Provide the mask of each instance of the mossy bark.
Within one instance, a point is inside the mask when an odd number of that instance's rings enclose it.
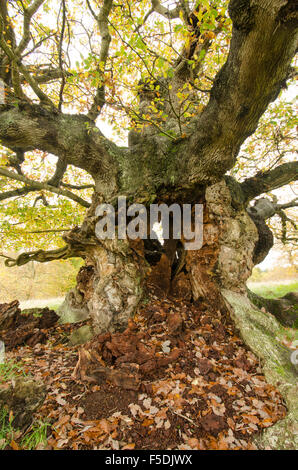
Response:
[[[291,363],[290,359],[291,351],[287,348],[281,345],[277,338],[282,332],[282,327],[271,314],[266,314],[255,307],[246,296],[229,290],[223,290],[222,293],[227,302],[229,309],[237,327],[244,341],[256,355],[260,358],[267,381],[278,388],[286,401],[288,412],[286,418],[267,429],[260,435],[256,439],[256,443],[260,449],[294,450],[298,448],[298,375],[296,367]]]

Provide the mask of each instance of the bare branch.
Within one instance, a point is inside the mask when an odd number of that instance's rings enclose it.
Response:
[[[297,227],[296,223],[282,210],[280,209],[276,211],[276,213],[279,217],[281,221],[282,228],[282,232],[280,237],[279,237],[283,244],[286,244],[289,239],[287,236],[287,224],[288,222],[292,226],[295,231],[297,231]]]
[[[64,187],[77,190],[81,190],[95,188],[95,186],[94,184],[78,185],[71,184],[62,182],[59,184]]]
[[[19,236],[30,234],[37,234],[54,233],[68,232],[73,228],[57,228],[55,229],[48,229],[40,230],[24,231],[18,230],[13,233],[16,234]],[[11,231],[0,231],[0,233],[11,234]]]
[[[58,158],[58,159],[55,172],[53,176],[48,180],[47,184],[52,186],[59,187],[62,179],[67,168],[67,164],[65,160],[62,158]]]
[[[27,194],[32,191],[38,191],[38,189],[36,189],[28,187],[22,187],[24,188],[20,188],[9,191],[4,192],[0,193],[0,201],[7,200],[5,199],[10,199],[16,197],[23,196]]]
[[[37,182],[26,177],[10,171],[0,166],[0,175],[1,175],[14,180],[23,182],[28,185],[34,190],[46,190],[53,193],[66,197],[76,202],[84,207],[90,207],[90,203],[84,200],[75,194],[74,194],[66,189],[57,188],[46,183]]]
[[[284,210],[290,208],[297,207],[298,205],[298,198],[295,198],[295,199],[287,203],[281,204],[276,204],[276,207],[279,209]]]
[[[30,30],[31,22],[32,18],[37,11],[40,7],[45,1],[46,0],[35,0],[30,7],[24,10],[23,34],[22,38],[18,46],[15,51],[15,56],[20,57],[22,53],[25,49],[30,41]]]
[[[105,88],[104,84],[105,66],[108,58],[110,42],[111,42],[111,36],[109,32],[108,22],[108,18],[113,4],[113,0],[104,0],[103,5],[100,11],[98,16],[95,15],[98,24],[101,37],[101,47],[99,57],[98,71],[99,73],[99,83],[95,97],[94,101],[88,114],[88,116],[91,120],[95,120],[100,113],[101,109],[105,102]],[[90,5],[89,0],[87,0],[88,7],[94,16],[94,13]]]

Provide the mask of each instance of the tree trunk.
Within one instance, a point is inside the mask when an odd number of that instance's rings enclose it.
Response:
[[[185,298],[197,302],[203,302],[208,298],[208,303],[220,307],[222,300],[220,292],[222,288],[244,293],[246,292],[246,282],[251,273],[254,264],[253,259],[259,231],[243,206],[236,203],[227,182],[223,180],[207,188],[204,195],[203,245],[200,250],[184,250],[184,240],[165,240],[163,246],[156,240],[99,240],[95,238],[94,229],[96,217],[94,215],[96,204],[93,203],[80,230],[74,230],[67,235],[65,239],[72,247],[80,245],[85,257],[85,265],[80,271],[77,278],[76,295],[70,297],[79,299],[79,308],[88,309],[92,320],[95,333],[112,332],[125,329],[129,318],[134,314],[148,284],[155,287],[159,294]]]
[[[146,346],[146,339],[133,320],[128,319],[137,309],[147,286],[153,287],[157,295],[178,297],[198,303],[201,311],[208,310],[220,324],[225,316],[232,318],[243,340],[264,363],[264,372],[268,382],[278,387],[285,398],[290,413],[285,419],[263,433],[256,441],[259,448],[291,449],[298,445],[291,433],[297,424],[297,402],[295,398],[297,372],[290,360],[290,352],[277,341],[276,337],[281,331],[281,327],[272,316],[266,315],[251,304],[247,296],[246,281],[250,275],[256,259],[263,258],[272,246],[270,240],[260,245],[260,239],[263,232],[260,221],[256,225],[246,210],[232,180],[227,178],[205,189],[204,198],[203,247],[198,251],[184,251],[183,240],[166,240],[163,246],[152,240],[134,242],[124,241],[101,242],[89,239],[86,258],[86,265],[79,274],[77,287],[87,303],[96,330],[101,333],[80,349],[78,362],[74,371],[73,377],[97,383],[101,383],[106,380],[126,389],[139,390],[142,383],[142,377],[153,373],[157,369],[175,362],[179,356],[179,342],[183,336],[183,318],[176,312],[166,316],[162,310],[152,328],[157,328],[160,321],[165,321],[171,338],[178,345],[165,357],[157,355]],[[75,240],[73,234],[68,239]]]
[[[78,273],[76,288],[66,297],[65,304],[62,309],[62,315],[68,312],[74,316],[76,321],[83,321],[88,315],[92,318],[93,329],[96,334],[107,331],[111,332],[125,329],[129,318],[134,312],[142,296],[144,275],[146,271],[146,263],[143,256],[134,243],[127,240],[98,240],[95,235],[95,224],[97,219],[94,214],[100,199],[95,196],[93,202],[81,227],[73,230],[64,237],[69,245],[80,253],[85,260],[85,264]]]
[[[142,262],[129,246],[126,242],[119,243],[115,240],[111,243],[102,243],[98,246],[92,247],[88,252],[86,258],[86,266],[80,270],[78,278],[79,282],[77,287],[82,294],[87,305],[92,319],[95,332],[123,330],[126,326],[129,318],[134,312],[142,296]]]
[[[194,300],[206,298],[215,302],[219,297],[219,293],[222,288],[230,289],[236,292],[244,292],[246,282],[251,273],[254,264],[253,257],[256,243],[258,239],[258,232],[255,225],[245,209],[240,203],[237,208],[231,192],[226,180],[220,182],[207,188],[205,195],[206,200],[205,207],[205,217],[203,230],[204,242],[201,250],[189,251],[186,256],[186,265],[192,288]]]

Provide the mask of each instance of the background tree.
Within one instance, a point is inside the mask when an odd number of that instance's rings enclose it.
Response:
[[[84,258],[87,265],[79,271],[77,288],[68,297],[67,301],[83,310],[88,308],[97,331],[122,328],[141,300],[146,282],[157,284],[166,293],[207,302],[213,309],[222,304],[221,289],[245,293],[245,283],[254,265],[263,260],[273,244],[273,236],[265,221],[277,216],[281,222],[281,240],[286,241],[289,229],[295,226],[289,211],[298,204],[295,196],[279,203],[272,191],[289,184],[297,178],[297,162],[293,160],[295,120],[290,104],[283,99],[271,105],[294,76],[292,62],[297,46],[297,2],[293,0],[180,1],[172,2],[149,1],[37,0],[0,0],[0,75],[4,85],[5,99],[0,108],[0,135],[2,150],[0,171],[2,226],[2,236],[10,235],[8,243],[13,241],[32,249],[36,241],[32,236],[41,235],[38,248],[12,259],[7,256],[6,265],[21,265],[31,260],[42,262],[76,256]],[[148,206],[152,203],[204,203],[204,244],[201,250],[186,252],[182,241],[168,240],[162,245],[155,241],[109,240],[98,242],[94,233],[96,205],[101,202],[115,203],[119,195]],[[104,121],[113,126],[116,139],[108,139],[99,128]],[[128,146],[118,143],[128,133]],[[55,237],[63,231],[63,245]],[[271,200],[259,196],[271,193]]]

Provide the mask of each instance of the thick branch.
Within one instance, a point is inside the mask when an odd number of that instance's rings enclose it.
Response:
[[[289,183],[298,179],[298,162],[289,162],[283,164],[268,172],[260,173],[252,177],[245,180],[241,184],[241,188],[247,202],[262,194],[273,190],[283,186]]]
[[[73,75],[68,71],[59,69],[43,69],[45,70],[40,70],[40,73],[37,69],[34,74],[39,73],[35,77],[36,82],[40,84],[45,84],[50,82],[64,77],[69,77]]]
[[[19,255],[16,259],[5,256],[6,260],[5,259],[5,264],[7,267],[20,266],[24,265],[32,261],[41,262],[47,262],[62,259],[66,259],[71,257],[80,256],[79,252],[68,245],[58,249],[46,251],[42,250],[38,250],[33,252],[23,253]]]
[[[88,184],[76,185],[68,183],[61,182],[61,186],[68,188],[77,190],[81,190],[95,188],[94,184]]]
[[[22,187],[24,188],[20,188],[4,192],[0,193],[0,201],[7,200],[5,199],[10,199],[16,197],[23,196],[33,191],[38,191],[38,189],[36,188],[26,187]]]
[[[67,164],[65,160],[62,158],[58,158],[58,159],[55,172],[54,174],[47,183],[47,184],[52,186],[59,187],[62,179],[65,173],[67,168]]]
[[[185,156],[185,173],[191,181],[198,182],[204,180],[208,181],[220,178],[228,170],[233,166],[241,145],[247,137],[255,131],[259,120],[271,101],[276,99],[287,78],[291,62],[297,48],[298,12],[291,11],[294,2],[282,0],[255,0],[251,8],[252,2],[240,0],[231,0],[229,10],[234,26],[228,59],[216,77],[210,96],[210,101],[201,115],[197,120],[196,130],[190,138],[190,149]],[[189,140],[185,145],[189,148]],[[179,144],[184,149],[184,143]]]
[[[0,106],[0,137],[2,145],[14,150],[29,151],[36,149],[51,153],[63,159],[67,164],[71,164],[85,170],[92,175],[96,183],[97,191],[103,194],[108,195],[114,192],[118,184],[118,166],[117,157],[122,155],[126,151],[121,149],[104,137],[100,130],[84,115],[71,115],[54,112],[37,105],[20,102],[17,107]]]

